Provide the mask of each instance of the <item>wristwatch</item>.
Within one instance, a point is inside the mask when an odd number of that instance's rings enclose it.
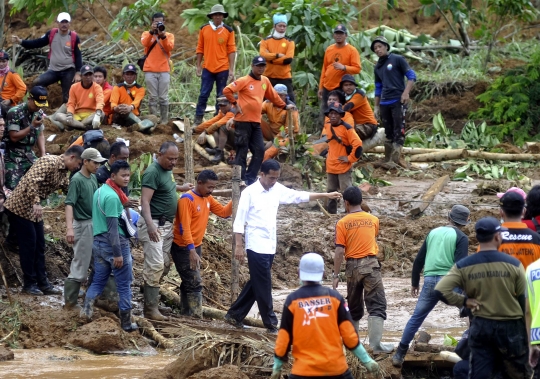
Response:
[[[338,278],[339,278],[339,274],[333,273],[332,274],[333,279]]]

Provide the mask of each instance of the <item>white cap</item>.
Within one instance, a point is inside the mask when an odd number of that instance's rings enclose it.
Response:
[[[58,15],[57,20],[59,22],[63,22],[61,21],[68,20],[66,21],[71,22],[71,16],[66,12],[62,12]]]
[[[305,281],[312,281],[317,282],[322,281],[324,272],[324,261],[322,257],[318,254],[314,253],[308,253],[303,255],[300,261],[299,272],[300,270],[300,280]]]

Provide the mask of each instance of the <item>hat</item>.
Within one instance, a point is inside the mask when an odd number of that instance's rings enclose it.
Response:
[[[33,99],[37,107],[47,107],[48,105],[47,97],[48,95],[47,89],[41,86],[34,86],[30,91],[29,98]]]
[[[387,50],[390,51],[390,46],[387,40],[384,36],[378,36],[372,41],[371,45],[371,49],[374,53],[374,44],[378,42],[381,43],[385,44],[387,46]]]
[[[66,12],[62,12],[58,15],[57,20],[57,22],[63,22],[61,21],[68,20],[66,21],[71,22],[71,16]]]
[[[514,191],[507,191],[501,198],[499,202],[500,207],[504,210],[515,210],[522,209],[525,205],[525,200],[522,194]]]
[[[330,111],[334,110],[335,111],[339,113],[339,114],[343,116],[345,113],[345,111],[343,109],[341,104],[336,102],[334,103],[328,107],[327,111],[324,113],[327,117],[329,115]]]
[[[0,50],[0,59],[7,60],[9,60],[9,55],[6,51],[2,50]]]
[[[469,224],[470,220],[469,221],[470,213],[470,212],[468,208],[462,205],[454,205],[448,215],[448,216],[451,220],[457,224],[461,225],[465,225]]]
[[[275,14],[273,17],[273,24],[275,25],[279,23],[283,23],[287,24],[287,16],[283,14]]]
[[[334,28],[333,33],[343,33],[348,34],[347,28],[343,24],[339,24]]]
[[[123,69],[123,73],[132,72],[137,73],[137,66],[133,64],[127,64]]]
[[[81,155],[82,160],[83,159],[88,159],[98,163],[101,163],[107,160],[106,158],[103,158],[101,154],[97,149],[93,148],[86,148]]]
[[[212,7],[210,12],[207,15],[208,18],[212,18],[210,17],[214,14],[218,14],[220,13],[224,15],[224,19],[228,17],[228,13],[225,10],[222,4],[217,4]]]
[[[495,233],[503,231],[507,231],[508,229],[501,226],[498,220],[493,217],[486,217],[481,219],[476,223],[475,227],[476,237],[479,242],[486,242],[490,241],[490,239]]]
[[[505,193],[497,193],[497,197],[500,198],[502,198],[505,194],[510,192],[514,192],[520,194],[525,200],[527,196],[527,195],[525,192],[525,191],[518,187],[512,187],[505,192]]]
[[[306,253],[301,257],[299,268],[299,272],[300,280],[305,281],[311,281],[318,282],[322,281],[324,273],[324,263],[323,259],[319,254],[313,253]]]
[[[228,97],[223,96],[221,96],[217,98],[217,104],[220,105],[226,105],[230,104],[230,101],[226,98]]]
[[[354,84],[355,86],[359,86],[358,85],[355,80],[353,75],[348,74],[344,74],[340,82],[340,87],[343,82],[350,82]]]
[[[256,65],[257,66],[262,65],[266,65],[266,59],[264,57],[260,56],[256,56],[252,61],[252,65]]]
[[[83,76],[88,73],[94,73],[92,66],[86,65],[85,65],[81,67],[80,72],[81,76]]]
[[[288,90],[286,86],[287,85],[281,84],[276,84],[274,87],[275,91],[279,94],[288,94]]]

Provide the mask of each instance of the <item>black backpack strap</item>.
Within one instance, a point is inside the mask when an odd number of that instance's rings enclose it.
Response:
[[[535,227],[536,231],[536,232],[540,232],[540,225],[536,219],[536,217],[532,217],[532,221]]]

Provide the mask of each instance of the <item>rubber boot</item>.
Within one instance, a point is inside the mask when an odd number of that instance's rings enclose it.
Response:
[[[198,318],[203,318],[202,305],[202,293],[200,292],[196,292],[194,293],[188,293],[186,297],[187,297],[187,301],[189,305],[189,307],[193,317]]]
[[[327,209],[328,213],[333,214],[337,214],[337,205],[338,207],[337,200],[335,199],[329,199],[328,202]]]
[[[194,119],[194,126],[197,126],[203,122],[203,115],[196,115]]]
[[[191,310],[189,306],[187,295],[181,289],[180,292],[180,314],[186,316],[191,316],[192,314]]]
[[[131,310],[126,310],[128,311],[121,311],[119,312],[120,316],[120,320],[121,328],[125,331],[129,333],[138,330],[138,325],[134,323],[131,322]]]
[[[89,299],[88,296],[85,300],[84,304],[80,312],[80,316],[81,318],[85,318],[90,321],[93,315],[93,308],[95,300],[96,299]]]
[[[158,105],[150,105],[149,103],[149,113],[152,115],[158,115],[157,106]]]
[[[168,317],[163,316],[158,310],[159,298],[159,287],[152,287],[145,284],[144,287],[144,305],[143,314],[145,318],[158,321],[167,321]]]
[[[57,121],[51,117],[53,116],[49,117],[49,121],[56,127],[60,130],[58,131],[65,131],[65,125],[58,121]]]
[[[213,158],[212,157],[211,163],[215,164],[219,164],[223,159],[224,157],[223,152],[224,151],[220,149],[216,149],[216,153]]]
[[[167,125],[169,121],[169,106],[168,104],[166,105],[160,105],[160,116],[161,114],[160,124],[164,124]]]
[[[135,131],[144,132],[148,130],[149,131],[154,127],[154,123],[151,120],[145,119],[136,124],[135,123],[132,127],[132,131]]]
[[[394,350],[394,346],[391,344],[385,344],[381,343],[382,334],[383,334],[384,319],[380,317],[370,316],[368,319],[368,330],[369,344],[375,354],[385,353],[389,353]]]
[[[402,154],[403,146],[399,144],[395,143],[393,143],[392,148],[392,153],[391,158],[392,156],[392,162],[398,165],[403,168],[408,168],[408,166],[407,162],[403,159]]]
[[[405,346],[400,343],[399,343],[398,347],[396,351],[396,352],[392,358],[392,365],[395,367],[401,368],[405,359],[408,350],[408,346]]]
[[[63,308],[67,311],[72,311],[81,312],[82,307],[77,304],[80,287],[81,283],[70,279],[66,279],[64,285],[64,297],[65,303]]]

